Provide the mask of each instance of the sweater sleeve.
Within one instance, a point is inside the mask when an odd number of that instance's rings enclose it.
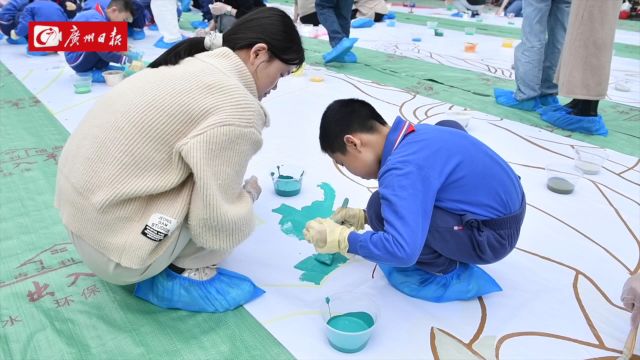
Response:
[[[194,185],[188,217],[188,221],[193,241],[201,247],[219,249],[230,249],[236,246],[250,235],[254,227],[254,216],[250,196],[242,189],[242,182],[249,161],[262,145],[261,135],[255,127],[233,124],[216,126],[190,138],[180,151],[183,158],[191,168],[194,180]]]
[[[402,267],[410,266],[416,263],[424,245],[428,231],[438,185],[433,180],[422,178],[418,166],[414,164],[396,164],[388,165],[382,172],[379,180],[381,201],[381,212],[384,219],[384,231],[375,232],[371,231],[362,233],[352,232],[348,236],[349,246],[349,252],[360,255],[372,261],[388,265]]]

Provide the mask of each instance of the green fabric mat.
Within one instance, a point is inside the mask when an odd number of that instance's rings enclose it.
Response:
[[[330,64],[326,67],[338,73],[350,75],[413,92],[431,98],[450,103],[548,130],[560,135],[568,137],[635,156],[640,158],[640,112],[637,108],[602,100],[599,109],[609,129],[609,137],[592,136],[565,131],[554,127],[542,121],[537,113],[517,110],[498,105],[493,96],[493,87],[515,89],[515,82],[479,73],[426,62],[367,49],[358,48],[354,51],[358,56],[359,64]],[[305,38],[304,43],[308,63],[324,67],[321,55],[330,49],[327,41]],[[560,101],[566,102],[567,98]]]
[[[0,359],[265,359],[289,359],[293,356],[243,308],[225,314],[207,314],[161,309],[132,296],[133,286],[120,287],[98,280],[82,263],[67,235],[53,206],[57,157],[69,134],[48,111],[4,66],[0,64],[0,193],[0,294]]]
[[[432,16],[425,16],[421,15],[397,12],[396,17],[397,22],[418,25],[426,25],[426,21],[438,21],[438,28],[464,32],[464,28],[473,25],[476,29],[477,34],[506,38],[521,39],[521,31],[519,27],[515,26],[503,26],[469,21],[469,22]],[[640,59],[640,46],[618,43],[614,43],[615,56],[636,59]],[[293,6],[293,0],[272,0],[272,3],[276,3],[286,5]],[[445,31],[445,37],[447,36]]]

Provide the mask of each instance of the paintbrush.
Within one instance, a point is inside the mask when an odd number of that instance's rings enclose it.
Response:
[[[346,208],[348,207],[349,199],[348,197],[345,197],[341,205],[341,208]]]
[[[637,336],[637,334],[639,326],[635,324],[635,326],[631,328],[624,346],[622,356],[617,359],[620,360],[627,360],[631,359],[632,356],[635,348]]]

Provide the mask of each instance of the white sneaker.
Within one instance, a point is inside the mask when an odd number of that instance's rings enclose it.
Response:
[[[204,281],[202,280],[208,280],[214,277],[217,273],[216,266],[206,266],[198,268],[190,269],[186,269],[181,275],[192,279]]]

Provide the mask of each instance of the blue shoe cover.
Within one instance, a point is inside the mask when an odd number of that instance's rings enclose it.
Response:
[[[155,24],[153,24],[148,27],[150,29],[148,30],[154,31],[158,31],[158,27],[157,24],[153,23]]]
[[[178,274],[167,268],[159,274],[136,284],[134,295],[157,306],[168,309],[178,309],[196,312],[211,312],[218,313],[232,310],[262,295],[264,291],[258,287],[246,276],[221,268],[217,268],[217,273],[213,278],[206,280],[195,280]]]
[[[92,72],[92,82],[95,83],[105,83],[105,80],[103,75],[102,72],[107,70],[109,69],[93,69]]]
[[[539,97],[539,100],[542,106],[546,106],[559,105],[559,102],[557,96],[553,95],[543,95]]]
[[[39,57],[44,56],[55,54],[55,52],[41,51],[31,51],[27,50],[26,53],[29,56]]]
[[[522,110],[529,111],[535,111],[541,107],[540,101],[538,97],[521,101],[517,100],[514,95],[514,91],[496,88],[494,90],[494,95],[498,104],[509,107]]]
[[[412,297],[438,303],[452,301],[473,299],[492,292],[502,291],[502,289],[494,279],[482,269],[475,265],[460,263],[456,270],[444,275],[439,275],[427,272],[418,268],[414,265],[409,267],[392,267],[384,265],[379,265],[391,285],[402,293]]]
[[[383,20],[394,19],[396,18],[396,13],[392,11],[390,11],[385,15],[383,16]]]
[[[351,23],[351,27],[354,28],[367,28],[371,27],[375,24],[373,20],[374,19],[366,18],[356,18],[358,19],[354,19]]]
[[[335,62],[342,63],[357,63],[357,59],[358,61],[356,54],[351,51],[350,51],[343,55],[343,56],[336,59]]]
[[[589,116],[578,116],[571,114],[571,109],[560,106],[557,111],[552,111],[540,112],[542,120],[559,128],[571,131],[592,135],[608,136],[608,130],[601,115],[588,117]]]
[[[128,32],[128,36],[130,39],[137,40],[141,40],[145,38],[147,36],[146,35],[143,29],[129,29]]]
[[[323,55],[324,64],[336,61],[336,59],[343,57],[347,53],[352,49],[354,44],[358,41],[358,38],[343,38],[332,50],[324,54]]]
[[[165,42],[163,37],[157,40],[154,46],[160,48],[168,49],[183,40],[187,38],[183,34],[181,39],[174,42],[169,43]]]
[[[460,12],[457,12],[450,15],[450,16],[454,17],[458,17],[460,18],[464,17],[464,13]]]
[[[12,39],[9,35],[6,40],[7,42],[8,43],[12,45],[24,45],[28,43],[27,39],[23,37],[16,40],[17,39]]]
[[[191,1],[193,0],[181,0],[181,10],[184,12],[190,12],[191,10]]]
[[[555,105],[551,105],[539,108],[540,109],[536,110],[541,116],[547,113],[554,112],[560,112],[569,113],[573,110],[569,108],[559,104]]]
[[[204,21],[193,21],[189,24],[195,29],[204,29],[208,28],[208,22]]]

